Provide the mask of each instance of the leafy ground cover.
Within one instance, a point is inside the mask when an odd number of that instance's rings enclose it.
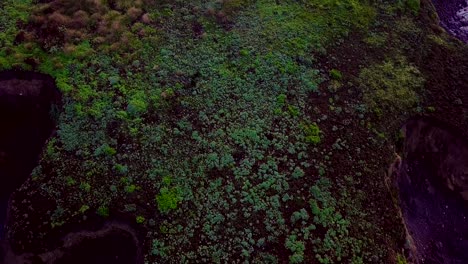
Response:
[[[146,263],[186,262],[323,263],[361,263],[404,262],[403,252],[404,234],[402,225],[384,181],[383,172],[392,154],[389,142],[397,125],[410,115],[435,110],[424,105],[424,88],[428,72],[418,68],[424,55],[414,50],[418,45],[445,47],[452,46],[445,35],[431,34],[421,19],[422,8],[419,1],[300,0],[147,1],[77,1],[59,0],[40,3],[25,1],[4,1],[0,6],[0,68],[36,70],[53,76],[64,95],[64,106],[59,117],[57,135],[50,139],[32,178],[14,196],[9,224],[12,245],[16,251],[40,253],[51,249],[64,233],[95,220],[119,219],[132,222],[142,238]]]

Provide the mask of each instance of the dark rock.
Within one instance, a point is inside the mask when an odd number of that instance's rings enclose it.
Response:
[[[54,81],[50,76],[30,72],[6,71],[0,73],[0,178],[0,240],[2,236],[5,213],[7,204],[10,194],[24,182],[30,174],[32,170],[37,164],[39,155],[45,142],[51,135],[55,127],[55,122],[50,114],[52,108],[56,106],[60,105],[61,98]]]
[[[398,170],[397,184],[398,184],[401,208],[409,234],[414,242],[416,263],[468,263],[468,199],[467,195],[468,187],[468,143],[458,132],[439,121],[423,118],[411,120],[405,125],[404,130],[406,135],[404,145],[404,156]]]
[[[452,0],[448,1],[444,0],[433,0],[433,3],[439,16],[441,25],[443,27],[451,34],[456,37],[465,42],[468,42],[468,1],[464,0]]]

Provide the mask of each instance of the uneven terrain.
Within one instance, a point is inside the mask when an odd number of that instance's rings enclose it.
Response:
[[[125,263],[392,263],[423,262],[424,249],[413,243],[411,225],[405,212],[405,199],[400,199],[398,174],[386,174],[398,153],[406,161],[405,135],[399,129],[415,116],[440,120],[459,132],[460,141],[468,137],[468,47],[440,26],[437,5],[425,0],[377,1],[353,0],[220,0],[167,1],[138,0],[80,1],[58,0],[51,1],[5,0],[0,5],[0,70],[38,72],[52,76],[61,94],[61,102],[55,111],[56,131],[47,141],[29,178],[11,195],[6,223],[5,256],[9,263],[68,263],[70,259],[96,263],[117,257]],[[100,252],[90,249],[107,241],[116,243],[113,248],[130,248],[128,255],[104,246]]]

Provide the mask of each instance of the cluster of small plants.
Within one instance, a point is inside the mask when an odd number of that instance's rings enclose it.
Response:
[[[64,107],[59,119],[57,136],[49,141],[39,168],[34,173],[35,183],[47,178],[47,190],[67,189],[66,197],[57,190],[46,193],[57,202],[57,209],[45,224],[56,228],[89,214],[96,214],[103,218],[112,218],[115,212],[127,214],[146,232],[151,245],[145,256],[146,262],[209,262],[224,263],[228,261],[311,263],[360,263],[385,259],[382,245],[377,245],[366,235],[379,232],[379,226],[373,226],[361,211],[362,195],[356,188],[358,177],[349,172],[334,176],[332,164],[339,167],[338,158],[343,157],[353,163],[353,168],[369,174],[378,170],[358,161],[362,150],[382,141],[371,137],[356,150],[347,127],[360,127],[373,133],[372,126],[363,119],[367,109],[383,113],[406,110],[418,103],[417,93],[424,81],[416,67],[401,58],[369,66],[360,71],[358,83],[363,92],[363,100],[355,99],[355,105],[345,105],[340,96],[348,87],[346,73],[337,69],[323,70],[317,58],[326,54],[329,46],[343,41],[353,31],[364,32],[372,25],[378,10],[366,1],[349,0],[305,1],[274,0],[174,1],[79,1],[58,0],[32,6],[31,1],[22,1],[31,16],[18,12],[10,14],[32,28],[23,32],[16,46],[13,34],[18,26],[0,18],[0,26],[9,29],[0,37],[7,47],[0,50],[0,66],[4,69],[19,67],[30,69],[34,67],[53,76],[64,95]],[[313,100],[327,92],[318,88],[326,79],[331,85],[321,104]],[[370,45],[382,45],[382,36],[375,34],[366,38]],[[415,1],[403,5],[417,12]],[[338,120],[342,116],[356,118],[356,122]],[[19,7],[19,2],[8,1],[7,7]],[[289,252],[287,257],[277,252]],[[401,104],[392,104],[397,98]]]

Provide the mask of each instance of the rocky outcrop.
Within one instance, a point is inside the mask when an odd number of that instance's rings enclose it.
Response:
[[[468,42],[468,0],[453,0],[449,1],[439,0],[433,0],[433,3],[436,9],[439,16],[441,25],[451,34],[456,37],[465,42]]]
[[[400,204],[404,220],[415,249],[415,262],[424,263],[468,263],[468,200],[466,196],[468,189],[468,142],[455,130],[442,122],[425,118],[418,118],[409,121],[403,128],[405,136],[403,157],[396,173],[400,199]]]
[[[17,188],[28,178],[32,170],[37,164],[40,154],[46,141],[51,135],[55,127],[55,122],[51,116],[51,112],[55,107],[57,110],[61,102],[61,97],[55,85],[53,78],[43,74],[29,72],[15,71],[6,71],[0,73],[0,166],[0,242],[3,235],[3,225],[6,215],[6,209],[10,195]]]

